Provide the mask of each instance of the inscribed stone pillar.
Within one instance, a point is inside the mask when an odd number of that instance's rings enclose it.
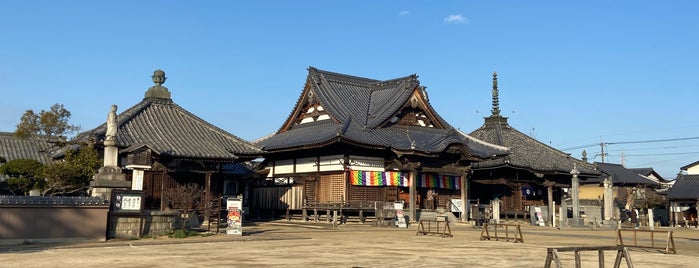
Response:
[[[605,221],[609,221],[613,219],[614,217],[614,208],[613,203],[614,199],[613,194],[613,185],[612,180],[610,180],[611,176],[607,178],[606,177],[603,183],[604,187],[604,197],[603,195],[604,201],[604,219]]]
[[[500,223],[500,199],[498,198],[493,199],[495,200],[491,200],[492,215],[493,223]]]
[[[571,184],[571,194],[573,210],[573,217],[575,225],[579,224],[579,189],[579,181],[578,176],[580,173],[577,169],[577,168],[574,164],[573,170],[571,170],[570,174],[572,175]]]
[[[548,214],[551,221],[551,225],[554,226],[555,218],[555,207],[553,199],[553,188],[552,186],[548,186],[547,188],[548,208]]]

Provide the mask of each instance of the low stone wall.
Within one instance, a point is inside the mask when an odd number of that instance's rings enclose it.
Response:
[[[95,240],[102,241],[106,240],[107,217],[109,208],[107,201],[102,198],[88,197],[54,197],[32,196],[0,196],[0,242],[5,243],[46,242],[78,241],[83,240]]]
[[[145,211],[142,219],[139,215],[111,215],[110,217],[109,238],[130,239],[139,238],[139,234],[142,224],[142,232],[143,236],[157,236],[169,234],[180,226],[181,219],[179,211]]]

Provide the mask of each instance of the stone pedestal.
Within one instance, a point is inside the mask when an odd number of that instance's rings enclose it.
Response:
[[[91,196],[96,197],[102,197],[107,200],[110,200],[111,196],[112,189],[131,189],[131,182],[125,180],[125,176],[122,172],[122,168],[106,166],[99,169],[98,173],[94,175],[93,179],[90,184]]]
[[[106,167],[116,167],[118,162],[118,148],[115,146],[106,146],[104,149],[104,159],[103,166]],[[109,141],[105,141],[105,145],[106,145],[110,142]]]

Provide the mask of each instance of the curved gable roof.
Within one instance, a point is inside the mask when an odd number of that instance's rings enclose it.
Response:
[[[466,145],[474,156],[486,158],[507,153],[506,149],[493,145],[488,146],[484,143],[472,143],[470,139],[456,131],[437,114],[429,103],[425,90],[420,86],[416,75],[382,81],[324,71],[311,67],[303,92],[290,116],[279,131],[256,142],[267,151],[285,151],[298,148],[322,146],[333,142],[340,141],[379,148],[389,148],[401,151],[415,151],[427,153],[440,153],[453,144]],[[389,121],[407,106],[415,106],[420,108],[437,123],[435,127],[406,126],[393,124]],[[308,101],[309,96],[315,97],[332,119],[300,124],[294,124],[304,102]],[[410,103],[414,99],[415,104]]]

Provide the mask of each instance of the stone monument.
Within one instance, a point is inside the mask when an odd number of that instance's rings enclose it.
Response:
[[[117,121],[117,106],[113,104],[109,113],[108,113],[106,125],[107,129],[105,134],[104,143],[104,161],[103,166],[99,169],[98,173],[94,175],[90,184],[91,196],[100,196],[108,200],[111,198],[112,189],[128,189],[131,187],[131,183],[125,180],[125,176],[122,172],[122,170],[118,165],[118,149],[116,145],[117,138],[116,138],[118,126]]]

